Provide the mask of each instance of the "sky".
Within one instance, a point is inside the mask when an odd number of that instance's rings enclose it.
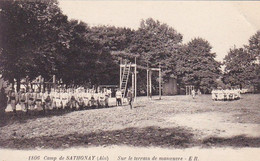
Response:
[[[183,35],[183,43],[187,43],[194,38],[199,37],[208,40],[212,47],[212,52],[215,52],[217,56],[215,60],[222,61],[227,54],[230,48],[237,47],[242,47],[248,43],[248,39],[260,29],[260,2],[254,1],[253,2],[231,1],[227,2],[223,1],[89,1],[83,0],[77,1],[63,0],[59,0],[59,5],[65,15],[67,15],[69,19],[77,19],[85,22],[91,26],[106,25],[120,27],[128,27],[137,30],[142,19],[152,18],[168,25],[176,30]]]

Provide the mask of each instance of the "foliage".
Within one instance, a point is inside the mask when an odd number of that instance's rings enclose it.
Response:
[[[40,75],[47,78],[52,74],[58,74],[59,67],[61,68],[65,58],[64,57],[63,52],[67,47],[67,40],[63,24],[67,22],[67,17],[62,14],[58,6],[58,2],[54,1],[37,1],[33,2],[27,1],[1,1],[0,16],[1,23],[0,28],[0,57],[1,63],[0,69],[3,77],[11,82],[15,79],[19,80],[28,76],[31,80]]]
[[[245,46],[244,48],[238,48],[230,49],[228,55],[224,58],[225,70],[223,81],[231,86],[238,86],[241,88],[252,85],[253,86],[258,90],[260,89],[260,73],[259,75],[260,67],[259,62],[256,60],[259,59],[259,49],[257,46],[258,44],[257,39],[257,35],[259,40],[259,31],[257,34],[252,37],[250,38],[249,42],[249,46]]]
[[[52,75],[56,75],[57,79],[62,79],[64,84],[69,85],[86,85],[88,86],[104,84],[119,84],[119,60],[122,58],[127,58],[132,61],[138,56],[137,64],[143,67],[139,69],[138,80],[140,90],[145,90],[146,86],[146,70],[142,70],[148,67],[157,67],[161,66],[163,72],[162,75],[165,81],[172,77],[177,78],[179,84],[194,84],[198,88],[209,89],[211,85],[215,86],[215,81],[220,73],[219,68],[220,64],[214,60],[215,54],[211,52],[211,47],[207,41],[199,38],[193,40],[186,45],[182,45],[182,35],[174,29],[166,24],[161,23],[150,18],[146,20],[142,20],[139,29],[135,30],[111,26],[101,26],[89,27],[86,23],[76,20],[67,21],[67,16],[63,15],[56,0],[50,0],[48,1],[5,1],[1,2],[0,18],[1,22],[0,27],[0,71],[4,78],[12,82],[14,79],[19,80],[28,76],[31,80],[41,74],[45,79],[50,79]],[[157,74],[153,74],[154,88],[156,87]],[[255,46],[250,46],[251,51],[255,49]],[[252,43],[256,39],[252,36]]]
[[[220,66],[221,64],[215,60],[216,54],[211,52],[212,47],[211,46],[208,41],[205,40],[201,38],[195,38],[183,46],[182,50],[180,50],[180,54],[178,58],[178,62],[176,68],[178,77],[178,81],[181,86],[188,85],[194,85],[196,89],[200,89],[205,93],[210,92],[212,88],[216,87],[217,86],[217,82],[216,82],[220,75]]]

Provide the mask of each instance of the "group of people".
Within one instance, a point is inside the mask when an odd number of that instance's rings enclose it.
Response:
[[[47,112],[51,110],[78,110],[90,107],[108,107],[108,100],[111,94],[110,92],[104,91],[95,92],[95,90],[89,89],[80,88],[76,89],[71,88],[69,89],[52,89],[49,91],[42,91],[41,93],[39,89],[34,90],[30,88],[27,92],[23,87],[20,92],[16,92],[12,88],[8,93],[8,103],[11,107],[14,113],[16,113],[16,108],[19,103],[22,111],[27,113],[31,111],[38,111]]]
[[[218,89],[214,90],[210,93],[212,93],[212,100],[219,101],[223,101],[230,100],[228,101],[240,99],[241,98],[241,94],[239,93],[241,93],[240,89],[230,89],[222,90],[224,89],[219,90],[221,89]]]
[[[122,104],[122,100],[123,102],[122,98],[123,94],[122,96],[122,92],[119,88],[116,92],[115,96],[116,98],[116,104],[117,106],[121,106]],[[134,98],[133,93],[130,87],[127,92],[127,95],[126,95],[129,106],[130,104],[130,109],[132,109],[132,105],[133,99]]]

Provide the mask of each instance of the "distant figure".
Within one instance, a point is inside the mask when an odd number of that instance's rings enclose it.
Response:
[[[28,99],[27,98],[27,93],[26,95],[25,90],[26,89],[22,88],[18,96],[18,101],[21,107],[22,111],[27,112],[27,103]]]
[[[29,115],[29,111],[30,111],[34,110],[35,96],[33,91],[34,90],[30,88],[28,93],[27,94],[28,104],[27,111],[26,111]]]
[[[132,108],[133,94],[131,89],[129,89],[127,95],[127,97],[130,107],[131,110]]]
[[[109,106],[109,94],[105,94],[105,107],[108,108]]]
[[[193,100],[195,97],[195,92],[194,88],[191,92]]]
[[[35,102],[37,111],[43,111],[42,102],[42,94],[39,89],[37,89],[35,95]]]
[[[107,92],[110,98],[111,98],[112,94],[112,93],[111,89],[107,89]]]
[[[118,106],[122,105],[122,93],[120,89],[119,88],[116,92],[116,105]]]
[[[200,97],[201,93],[200,89],[198,89],[197,93]]]
[[[16,109],[17,99],[16,94],[14,90],[15,89],[11,89],[9,92],[8,97],[8,103],[11,104],[12,109],[15,115],[16,115]]]
[[[52,100],[49,92],[47,92],[46,94],[45,92],[44,98],[43,98],[45,103],[45,107],[44,109],[47,113],[51,112],[49,111],[52,110]]]

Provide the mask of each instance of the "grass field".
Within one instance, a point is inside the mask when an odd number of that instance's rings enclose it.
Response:
[[[228,102],[220,102],[212,101],[210,95],[203,95],[193,99],[189,96],[166,96],[159,100],[155,98],[151,101],[144,97],[138,97],[133,109],[131,110],[129,106],[125,106],[97,109],[69,112],[59,112],[44,116],[27,116],[19,114],[18,118],[7,113],[0,121],[0,148],[28,149],[41,148],[52,148],[89,147],[119,145],[141,147],[161,147],[172,148],[205,147],[260,147],[260,95],[243,95],[240,100]]]

